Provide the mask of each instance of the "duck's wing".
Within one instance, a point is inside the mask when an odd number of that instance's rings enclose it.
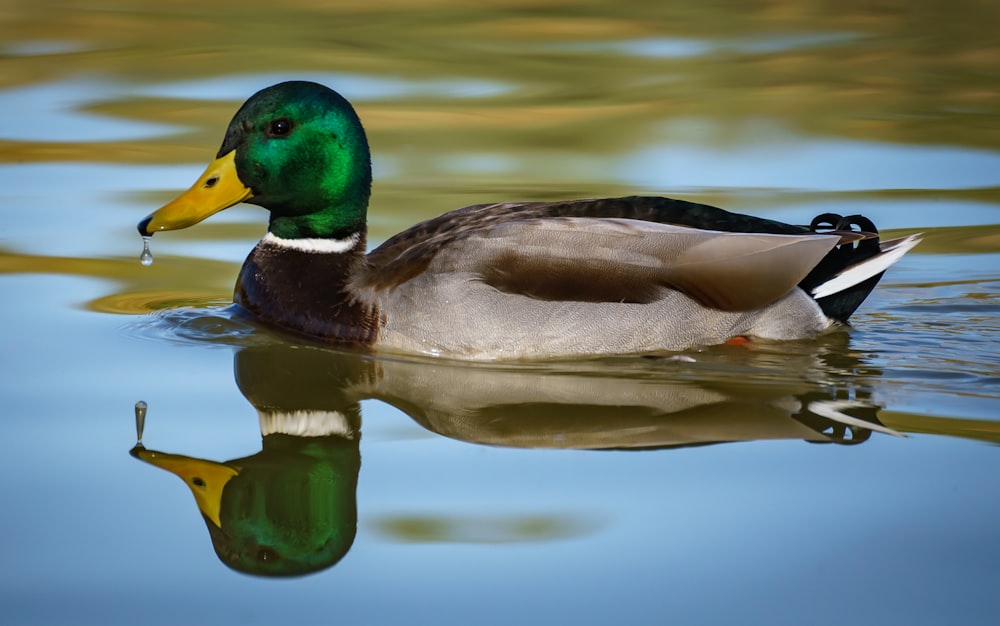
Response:
[[[429,233],[426,239],[395,251],[400,252],[379,269],[386,288],[424,274],[472,276],[504,292],[555,301],[622,302],[648,302],[659,298],[665,288],[683,291],[708,307],[725,310],[747,310],[770,304],[789,292],[842,238],[837,235],[783,235],[723,232],[627,218],[558,217],[528,218],[469,227],[461,234]]]
[[[489,230],[503,223],[562,218],[624,219],[689,227],[697,229],[733,232],[785,234],[802,234],[810,232],[809,227],[792,225],[772,220],[730,212],[713,206],[669,198],[646,196],[630,196],[617,198],[580,199],[552,202],[510,202],[474,205],[451,211],[413,226],[387,240],[368,255],[369,272],[367,278],[374,286],[389,287],[408,280],[423,271],[442,249],[455,245],[462,240]]]
[[[841,239],[835,236],[749,234],[702,230],[666,224],[624,219],[557,218],[501,224],[440,257],[446,272],[466,264],[470,256],[477,257],[470,268],[498,290],[548,300],[651,302],[666,288],[680,290],[708,307],[724,310],[747,310],[770,304],[788,293]]]

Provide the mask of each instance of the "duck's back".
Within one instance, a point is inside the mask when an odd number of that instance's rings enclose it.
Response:
[[[632,196],[616,198],[584,199],[550,202],[514,202],[474,205],[451,211],[420,223],[390,238],[368,255],[373,267],[385,269],[387,274],[400,269],[399,264],[426,260],[433,257],[441,248],[463,238],[478,234],[507,222],[556,218],[627,219],[690,227],[697,229],[732,232],[782,234],[791,235],[811,232],[808,227],[793,225],[758,217],[730,212],[713,206],[662,197]]]

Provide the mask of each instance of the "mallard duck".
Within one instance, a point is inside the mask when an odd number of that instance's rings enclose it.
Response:
[[[216,158],[188,191],[140,221],[137,229],[145,238],[160,231],[185,228],[241,201],[269,209],[268,231],[246,259],[236,283],[234,302],[264,323],[334,344],[472,360],[535,359],[673,351],[730,341],[805,339],[845,323],[888,267],[919,241],[918,235],[881,243],[873,223],[860,216],[820,215],[805,227],[734,213],[706,205],[659,197],[631,197],[542,202],[506,202],[468,206],[416,224],[366,254],[366,216],[372,181],[369,147],[362,124],[350,103],[335,91],[317,83],[296,81],[266,87],[244,103],[230,123]]]

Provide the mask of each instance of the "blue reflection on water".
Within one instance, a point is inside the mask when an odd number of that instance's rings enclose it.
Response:
[[[0,44],[0,48],[3,54],[13,56],[33,57],[37,56],[65,54],[81,52],[91,49],[91,45],[80,41],[58,40],[39,40],[7,43],[7,45]]]
[[[351,100],[383,100],[406,97],[471,98],[493,97],[507,93],[514,89],[510,85],[497,81],[464,78],[425,80],[412,80],[403,78],[327,72],[299,72],[291,73],[226,75],[196,80],[137,87],[134,91],[140,95],[198,100],[226,100],[243,101],[256,91],[273,84],[289,80],[308,80],[331,86]]]
[[[0,201],[5,209],[4,224],[8,231],[0,233],[0,243],[8,249],[39,254],[66,257],[95,257],[111,255],[137,255],[142,246],[134,226],[137,220],[156,206],[156,202],[135,203],[135,194],[164,189],[173,193],[186,182],[194,181],[204,165],[186,165],[140,166],[58,163],[0,164]],[[243,209],[235,209],[213,218],[216,223],[239,219]],[[161,249],[175,237],[153,243]],[[263,223],[262,215],[255,217]]]
[[[791,223],[799,223],[816,214],[830,212],[846,215],[857,214],[864,215],[876,223],[880,230],[903,229],[910,231],[931,228],[994,224],[1000,211],[1000,203],[949,200],[945,205],[940,199],[909,198],[891,199],[872,197],[841,197],[828,199],[811,199],[807,201],[784,203],[779,207],[767,207],[766,214],[768,218]],[[971,264],[971,268],[983,264]],[[896,272],[887,275],[891,278]]]
[[[688,59],[716,53],[769,54],[807,48],[820,47],[850,43],[864,37],[860,34],[847,32],[792,33],[763,35],[731,39],[701,39],[681,37],[656,37],[622,40],[577,42],[547,45],[548,49],[589,54],[599,52],[658,59]]]
[[[147,85],[126,85],[110,81],[78,78],[4,90],[0,90],[0,111],[17,111],[19,123],[0,126],[0,139],[41,142],[101,142],[144,139],[177,133],[185,129],[180,126],[123,119],[89,113],[81,109],[99,102],[114,102],[137,96],[146,96],[200,100],[223,100],[242,101],[259,89],[289,79],[311,80],[333,86],[353,100],[383,100],[407,97],[430,97],[456,99],[495,97],[510,92],[514,87],[501,82],[476,79],[409,80],[400,78],[338,73],[302,73],[297,75],[281,74],[260,74],[232,75],[199,80]]]
[[[0,111],[17,112],[17,123],[0,125],[0,139],[43,142],[101,142],[150,138],[178,132],[182,127],[159,123],[140,122],[109,117],[83,112],[81,108],[97,102],[120,100],[128,91],[119,84],[97,80],[73,79],[66,81],[41,84],[0,91]]]
[[[699,189],[726,188],[843,191],[905,189],[967,189],[1000,186],[1000,152],[943,146],[915,146],[851,140],[816,138],[788,138],[713,147],[684,143],[664,143],[626,155],[616,169],[618,178],[625,182],[649,188],[674,189]]]

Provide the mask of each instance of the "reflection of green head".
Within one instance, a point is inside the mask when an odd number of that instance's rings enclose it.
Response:
[[[222,463],[145,449],[140,443],[132,451],[132,455],[180,477],[191,490],[208,527],[216,553],[226,565],[241,572],[269,576],[302,575],[332,566],[344,556],[353,543],[357,522],[356,493],[360,463],[360,405],[347,390],[354,381],[368,377],[371,363],[356,356],[280,344],[243,349],[235,354],[235,375],[241,391],[259,412],[263,450],[251,456]]]
[[[261,415],[263,451],[251,457],[232,461],[243,468],[223,493],[219,527],[210,529],[217,554],[229,567],[248,573],[277,576],[302,574],[328,567],[340,560],[351,546],[357,529],[356,489],[360,465],[360,404],[345,395],[343,388],[367,366],[355,356],[279,344],[239,350],[235,357],[235,374],[240,389]],[[281,433],[317,434],[317,428],[325,436],[295,436]]]
[[[343,557],[352,545],[356,530],[356,489],[360,463],[358,441],[335,436],[301,437],[276,434],[263,437],[263,451],[255,455],[223,464],[199,459],[135,448],[133,455],[181,477],[192,491],[208,527],[216,553],[226,565],[241,572],[269,576],[302,575],[332,566]]]
[[[356,486],[361,462],[357,442],[335,437],[303,438],[277,434],[264,437],[264,450],[255,456],[233,461],[243,468],[226,486],[222,494],[220,513],[221,528],[208,524],[215,550],[222,561],[234,569],[247,573],[272,576],[299,575],[329,567],[341,559],[352,545],[356,530]]]

